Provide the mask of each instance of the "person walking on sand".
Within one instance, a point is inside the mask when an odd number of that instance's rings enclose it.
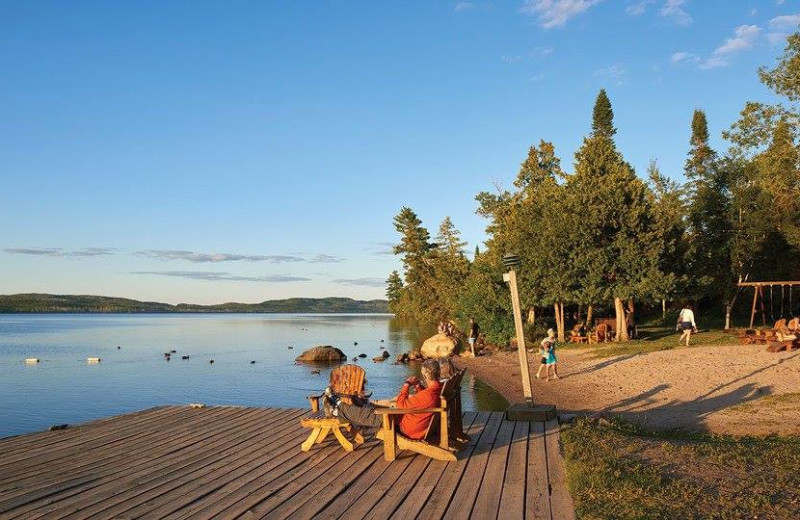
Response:
[[[678,318],[678,327],[682,330],[682,334],[678,341],[680,345],[685,337],[685,346],[689,348],[690,338],[693,332],[696,333],[697,331],[694,314],[691,305],[686,305],[680,312]]]
[[[478,338],[480,329],[479,325],[475,322],[474,318],[470,318],[469,322],[468,331],[468,340],[473,357],[474,357],[475,353],[475,344]]]
[[[546,381],[550,381],[550,368],[552,365],[554,379],[559,379],[557,372],[557,359],[555,353],[556,346],[555,331],[552,329],[548,329],[546,338],[541,342],[540,347],[541,363],[536,375],[537,380],[541,378],[541,371],[543,367],[545,370]]]

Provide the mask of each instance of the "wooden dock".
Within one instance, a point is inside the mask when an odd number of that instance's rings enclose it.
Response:
[[[347,454],[333,438],[303,453],[299,446],[309,432],[301,428],[299,419],[308,410],[294,409],[227,407],[197,408],[169,406],[118,416],[59,431],[48,431],[0,440],[0,519],[68,519],[307,518],[419,518],[423,519],[494,518],[573,519],[573,505],[567,490],[556,422],[536,423],[506,421],[502,412],[465,412],[464,425],[472,440],[456,462],[444,463],[402,451],[395,462],[384,462],[382,445],[373,439]]]

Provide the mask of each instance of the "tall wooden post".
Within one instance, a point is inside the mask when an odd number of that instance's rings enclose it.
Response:
[[[530,375],[524,339],[524,332],[521,314],[521,308],[519,300],[515,270],[511,269],[503,278],[509,283],[510,288],[516,333],[523,388],[523,392],[526,404],[533,405]]]
[[[756,309],[757,300],[759,293],[759,286],[755,286],[754,289],[754,294],[751,311],[750,324],[749,328],[752,329],[754,326],[754,321]]]

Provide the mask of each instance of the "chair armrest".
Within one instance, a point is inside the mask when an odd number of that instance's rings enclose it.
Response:
[[[373,413],[381,415],[401,415],[406,414],[429,413],[437,413],[444,412],[446,409],[439,407],[435,408],[414,409],[408,408],[409,409],[388,408],[378,408],[374,409]]]
[[[324,396],[324,392],[323,394],[315,395],[311,395],[307,396],[307,399],[319,399],[323,397]]]

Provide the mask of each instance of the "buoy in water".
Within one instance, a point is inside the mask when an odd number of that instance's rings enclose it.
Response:
[[[101,358],[97,357],[91,357],[87,358],[87,363],[92,364],[100,363],[101,362]]]
[[[26,364],[38,364],[40,361],[40,359],[38,358],[26,358],[25,361]]]

